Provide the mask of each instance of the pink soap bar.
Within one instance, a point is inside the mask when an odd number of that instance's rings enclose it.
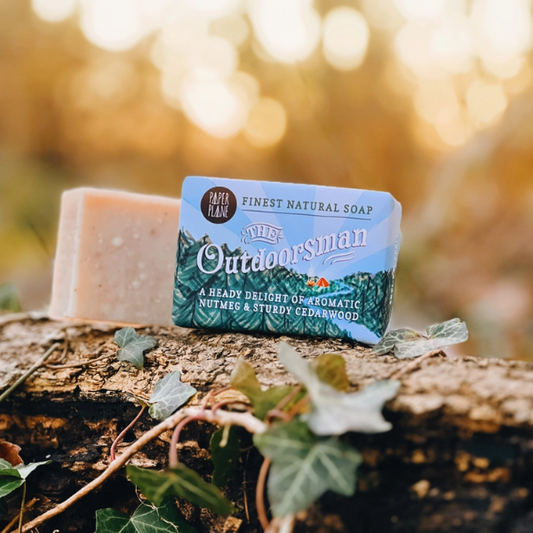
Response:
[[[55,262],[50,317],[62,319],[67,318],[135,324],[171,325],[173,289],[180,205],[180,200],[162,197],[88,188],[80,188],[64,192],[62,198],[58,241]]]

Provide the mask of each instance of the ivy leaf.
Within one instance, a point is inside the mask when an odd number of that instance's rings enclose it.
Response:
[[[383,355],[394,351],[396,345],[400,345],[404,343],[416,343],[425,340],[424,336],[414,330],[407,328],[402,328],[390,331],[373,347],[372,352],[378,355]]]
[[[214,465],[214,470],[212,480],[212,484],[218,487],[223,487],[227,485],[239,460],[241,454],[240,447],[240,441],[234,426],[227,428],[221,428],[214,433],[210,440],[210,444],[211,458]],[[224,437],[224,432],[227,432],[226,441],[225,445],[221,447]]]
[[[13,467],[11,464],[4,460],[0,460],[0,478],[4,478],[8,477],[25,480],[34,470],[40,466],[52,463],[51,461],[47,461],[32,463],[27,464],[29,465],[20,464]]]
[[[463,342],[468,339],[468,331],[465,323],[456,318],[446,322],[429,326],[423,335],[411,329],[403,328],[391,331],[384,336],[379,343],[374,346],[373,353],[380,355],[392,352],[398,358],[410,358],[417,357],[431,351],[439,349],[451,345]]]
[[[245,395],[252,403],[257,400],[262,393],[262,389],[252,366],[243,359],[239,357],[230,377],[230,383],[232,387]]]
[[[25,480],[21,478],[10,477],[0,478],[0,499],[5,497],[20,487],[24,484]]]
[[[114,341],[120,348],[117,353],[117,358],[121,361],[126,361],[131,363],[138,368],[141,369],[144,364],[144,353],[158,345],[158,343],[156,339],[150,336],[144,336],[138,335],[132,327],[126,327],[117,331],[114,336]]]
[[[254,415],[259,419],[263,420],[268,412],[279,404],[285,397],[291,393],[294,387],[288,386],[276,386],[263,391],[252,366],[241,358],[239,358],[232,372],[230,379],[230,383],[232,387],[247,396],[254,408]],[[294,401],[290,405],[294,403]]]
[[[131,521],[138,533],[197,533],[197,530],[187,522],[176,506],[174,498],[167,498],[159,508],[145,504],[139,507],[132,516]]]
[[[362,459],[358,452],[350,446],[334,438],[318,439],[311,433],[303,421],[295,419],[289,423],[280,422],[272,425],[266,433],[253,435],[254,443],[263,455],[272,461],[268,482],[268,495],[274,516],[281,517],[307,509],[315,501],[327,490],[332,490],[342,495],[349,496],[354,494],[356,487],[356,470]]]
[[[155,384],[151,397],[148,402],[150,406],[149,413],[152,417],[158,420],[163,420],[173,414],[177,409],[183,405],[196,393],[196,389],[187,383],[181,382],[181,373],[178,371],[173,371]]]
[[[159,508],[145,503],[139,506],[130,519],[126,514],[113,509],[104,509],[96,511],[96,533],[197,533],[196,529],[187,523],[172,499],[167,499]]]
[[[278,348],[278,358],[289,372],[305,385],[311,400],[312,408],[310,412],[302,416],[314,433],[318,435],[337,435],[350,431],[369,433],[375,433],[387,431],[393,426],[382,417],[381,411],[385,402],[395,397],[401,383],[395,380],[384,380],[376,382],[356,393],[342,393],[320,380],[314,368],[304,359],[288,344],[282,341]]]
[[[224,516],[231,514],[235,509],[229,500],[227,500],[217,488],[211,484],[206,482],[194,471],[179,463],[176,467],[160,472],[153,470],[139,468],[132,465],[127,466],[127,474],[131,482],[155,505],[160,505],[166,496],[175,496],[183,498],[192,503],[215,512]]]
[[[320,379],[322,381],[330,385],[337,390],[342,391],[349,390],[350,384],[346,371],[346,361],[341,355],[328,353],[319,356],[312,361],[311,365]]]
[[[25,479],[36,469],[41,466],[50,464],[53,461],[48,460],[46,461],[38,462],[34,463],[30,463],[27,465],[21,464],[14,467],[19,473],[22,478]],[[1,476],[1,470],[0,473]]]
[[[96,533],[136,533],[136,530],[129,518],[126,514],[111,508],[106,509],[101,509],[96,511]]]
[[[27,477],[38,467],[49,463],[52,461],[47,461],[32,463],[27,465],[21,464],[14,466],[6,460],[0,459],[0,499],[3,498],[23,485]]]
[[[313,410],[305,416],[308,426],[318,435],[338,435],[350,431],[366,433],[376,433],[389,431],[392,425],[382,417],[382,411],[384,404],[395,397],[401,385],[399,380],[380,380],[355,393],[340,393],[334,390],[321,392],[318,396]]]
[[[254,415],[261,420],[264,420],[268,412],[273,409],[287,396],[294,390],[294,387],[282,385],[272,387],[262,392],[261,396],[254,402],[252,402],[254,409]],[[288,410],[297,401],[302,397],[299,395],[288,404],[285,406],[284,410]]]
[[[21,309],[18,293],[16,286],[12,283],[7,283],[3,284],[0,284],[0,311],[19,312]]]

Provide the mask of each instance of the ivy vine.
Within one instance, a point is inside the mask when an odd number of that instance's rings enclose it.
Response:
[[[297,385],[262,388],[252,366],[240,357],[231,375],[229,386],[205,394],[198,408],[186,405],[197,392],[190,384],[182,382],[180,372],[171,372],[156,383],[149,399],[139,399],[140,412],[130,425],[117,436],[110,450],[110,464],[102,474],[67,500],[22,526],[23,502],[17,531],[27,532],[60,513],[102,484],[125,466],[127,477],[142,496],[141,505],[129,516],[114,509],[101,509],[96,512],[96,533],[195,533],[195,528],[185,520],[175,503],[176,496],[223,516],[231,515],[237,509],[224,493],[224,488],[230,480],[242,453],[238,425],[252,434],[253,443],[264,458],[256,488],[256,508],[263,530],[274,533],[281,528],[290,532],[296,514],[308,508],[328,490],[349,497],[356,491],[357,470],[362,461],[360,453],[342,436],[349,432],[378,433],[390,430],[392,425],[381,416],[384,404],[395,397],[402,383],[397,379],[379,380],[355,392],[350,392],[344,357],[334,354],[324,354],[309,362],[287,343],[281,342],[278,347],[278,359],[297,381]],[[446,323],[432,326],[423,334],[405,329],[391,332],[373,349],[376,354],[394,353],[397,358],[429,356],[446,345],[467,340],[466,325],[456,319]],[[200,420],[220,426],[211,436],[210,449],[214,471],[210,483],[180,461],[177,452],[181,432],[188,424]],[[6,496],[24,487],[31,472],[50,461],[24,465],[8,446],[10,455],[2,455],[0,446],[0,506],[0,515],[7,511]],[[115,334],[118,358],[142,369],[145,353],[157,345],[155,338],[139,335],[131,328],[123,328]],[[142,447],[167,430],[172,430],[167,469],[157,470],[138,467],[127,463]],[[117,446],[147,408],[151,417],[159,422],[117,456]],[[230,389],[241,392],[242,398],[221,401],[216,397]]]

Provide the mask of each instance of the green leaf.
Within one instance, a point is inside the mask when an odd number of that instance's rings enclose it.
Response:
[[[266,433],[253,435],[254,443],[263,455],[272,461],[268,482],[268,495],[274,516],[281,517],[306,509],[326,491],[331,490],[346,496],[354,495],[356,487],[356,470],[361,462],[361,456],[354,448],[334,438],[318,439],[310,432],[306,424],[299,419],[288,423],[281,422],[274,424]]]
[[[131,522],[129,517],[125,514],[114,509],[109,508],[107,509],[101,509],[96,511],[96,533],[136,533],[136,529]]]
[[[19,471],[15,469],[16,468],[11,466],[10,468],[4,468],[0,469],[0,478],[5,477],[11,477],[19,479],[23,479]]]
[[[14,467],[6,461],[0,460],[0,478],[6,477],[10,477],[25,480],[34,470],[40,466],[50,464],[52,461],[45,461],[41,462],[31,463],[27,465],[21,464]]]
[[[185,519],[178,509],[175,502],[174,498],[167,498],[160,507],[157,507],[145,504],[140,506],[132,516],[131,521],[138,533],[198,533],[194,527],[187,523]]]
[[[4,459],[0,459],[0,471],[4,469],[12,469],[13,467],[13,465],[11,463]]]
[[[254,408],[254,415],[259,419],[263,420],[268,412],[275,407],[289,394],[294,390],[294,387],[288,386],[276,386],[263,391],[252,366],[241,358],[239,358],[230,377],[230,383],[232,387],[247,396]],[[294,404],[293,400],[287,407]]]
[[[253,404],[259,397],[262,393],[262,389],[255,372],[252,366],[243,359],[239,357],[230,377],[230,383],[232,387],[245,395]]]
[[[6,516],[8,512],[8,507],[7,503],[4,499],[0,499],[0,517]]]
[[[123,347],[130,343],[134,341],[138,338],[138,335],[133,327],[125,327],[115,332],[114,339],[115,343],[122,347]]]
[[[337,435],[350,431],[369,433],[375,433],[387,431],[393,426],[382,417],[381,411],[385,402],[395,397],[401,383],[395,380],[385,380],[376,382],[356,393],[344,393],[340,392],[321,380],[311,365],[296,352],[289,344],[282,342],[278,348],[278,357],[287,370],[297,378],[306,388],[310,397],[312,405],[311,411],[302,416],[314,433],[318,435]]]
[[[48,464],[52,461],[47,461],[32,463],[27,465],[21,464],[14,467],[7,461],[0,459],[0,499],[6,496],[23,485],[26,479],[34,470],[40,466]]]
[[[24,484],[25,480],[21,478],[10,477],[0,478],[0,499],[5,497],[20,487]]]
[[[158,420],[163,420],[173,414],[177,409],[183,405],[196,393],[196,389],[189,384],[181,382],[181,375],[179,371],[175,371],[168,374],[162,379],[156,383],[149,401],[150,408],[149,411],[150,415]]]
[[[287,396],[294,390],[294,387],[282,385],[272,387],[262,392],[260,396],[253,403],[254,411],[254,415],[261,420],[264,420],[268,412],[273,409]],[[285,410],[289,409],[301,396],[298,396],[290,402],[284,409]]]
[[[21,308],[18,293],[16,286],[12,283],[6,283],[4,284],[0,284],[0,311],[20,312]]]
[[[311,365],[320,379],[337,390],[342,391],[348,390],[350,386],[350,382],[346,373],[346,360],[340,355],[327,353],[319,356],[312,361]]]
[[[156,339],[150,336],[139,336],[132,327],[126,327],[119,330],[115,333],[114,340],[115,342],[120,348],[117,353],[117,358],[121,361],[126,361],[131,363],[138,368],[142,368],[144,364],[144,353],[158,345],[158,343]]]
[[[417,342],[425,339],[421,334],[414,330],[407,328],[402,328],[390,331],[373,347],[372,352],[378,355],[383,355],[394,351],[395,346],[405,343]]]
[[[212,484],[218,487],[223,487],[227,485],[240,458],[240,442],[235,427],[224,427],[216,431],[212,436],[210,440],[210,446],[211,456],[214,466],[214,470],[212,480]],[[224,446],[220,446],[224,438],[224,433],[226,433],[226,441]]]
[[[396,357],[401,358],[410,358],[417,357],[431,351],[443,348],[447,346],[463,342],[468,339],[468,331],[465,323],[456,318],[446,322],[429,326],[426,330],[425,334],[421,334],[413,330],[405,328],[390,331],[383,337],[379,343],[374,346],[373,353],[380,355],[393,352]]]
[[[143,504],[138,507],[130,519],[126,514],[113,509],[104,509],[96,511],[96,533],[197,533],[197,530],[186,522],[184,518],[177,508],[173,499],[168,498],[159,508],[149,504]]]
[[[201,507],[209,509],[224,516],[231,514],[235,510],[230,501],[226,499],[216,487],[206,482],[194,471],[179,463],[176,467],[160,472],[153,470],[143,469],[130,465],[126,468],[128,477],[149,500],[156,505],[160,504],[166,496],[175,496],[183,498]]]
[[[19,473],[22,478],[25,479],[37,468],[41,466],[50,464],[52,461],[48,460],[48,461],[37,462],[35,463],[31,463],[27,465],[21,464],[22,465],[17,465],[15,468]],[[0,470],[0,474],[1,476],[1,472]]]

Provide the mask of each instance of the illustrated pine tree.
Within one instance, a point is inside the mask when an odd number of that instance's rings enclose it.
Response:
[[[393,286],[393,271],[381,271],[374,275],[365,272],[349,275],[340,280],[329,280],[329,287],[308,286],[309,276],[279,265],[259,272],[242,272],[238,267],[229,275],[224,267],[212,274],[203,273],[197,266],[197,256],[202,247],[212,243],[207,235],[197,240],[180,230],[178,256],[180,271],[174,297],[179,304],[175,306],[175,321],[186,327],[209,327],[239,331],[277,332],[282,331],[295,334],[349,338],[349,334],[336,322],[328,318],[292,313],[272,313],[272,307],[276,302],[240,298],[241,310],[223,309],[215,313],[213,299],[209,297],[210,289],[219,289],[223,291],[240,290],[244,293],[302,295],[304,299],[337,295],[338,299],[360,301],[359,316],[356,322],[366,327],[380,337],[384,333],[390,317],[389,301]],[[242,253],[240,247],[232,251],[224,244],[223,251],[231,266]],[[207,258],[203,268],[209,272],[216,269],[217,258]],[[246,303],[250,308],[244,310]],[[257,303],[257,310],[252,308]]]

